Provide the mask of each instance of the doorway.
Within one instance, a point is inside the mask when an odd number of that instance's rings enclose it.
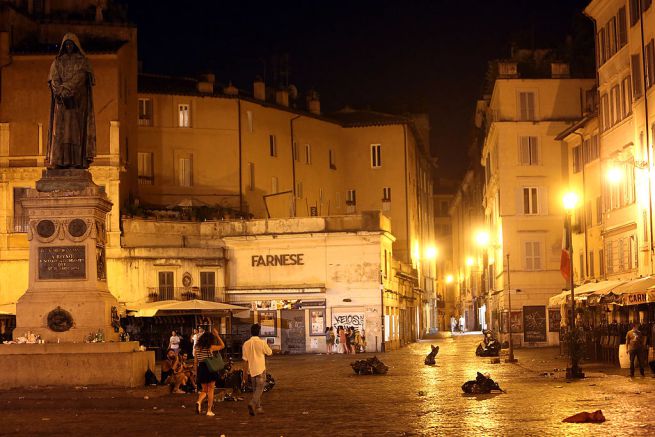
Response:
[[[306,344],[305,337],[306,333],[305,326],[305,310],[281,310],[281,351],[285,354],[298,354],[306,352]]]

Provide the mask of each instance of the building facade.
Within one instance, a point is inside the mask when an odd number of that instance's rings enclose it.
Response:
[[[368,345],[375,345],[373,331],[378,333],[378,346],[397,347],[415,339],[430,329],[429,303],[435,300],[436,280],[423,250],[434,244],[432,161],[428,138],[429,124],[425,116],[399,116],[347,109],[329,116],[321,115],[318,94],[310,92],[303,103],[288,89],[269,89],[262,80],[255,80],[251,92],[219,84],[211,74],[190,78],[137,74],[136,30],[106,2],[51,2],[3,2],[0,6],[1,99],[0,104],[0,304],[15,303],[27,287],[27,229],[20,202],[27,188],[33,188],[42,174],[49,117],[50,94],[45,79],[63,33],[77,32],[94,68],[98,155],[90,170],[96,183],[103,186],[114,206],[108,220],[107,266],[110,291],[127,305],[161,298],[160,288],[176,299],[189,290],[189,278],[215,300],[246,303],[265,301],[292,301],[297,288],[320,289],[317,301],[326,300],[323,315],[326,326],[331,325],[332,307],[364,315],[375,301],[380,323],[369,331]],[[235,219],[286,219],[275,234],[297,234],[292,245],[310,250],[313,243],[325,248],[343,240],[317,240],[304,226],[304,218],[321,217],[331,226],[330,217],[360,217],[364,211],[380,211],[385,218],[376,218],[384,238],[376,236],[380,258],[366,264],[367,281],[372,281],[371,269],[377,269],[376,286],[340,272],[338,279],[301,274],[300,282],[290,284],[291,277],[269,275],[268,283],[248,270],[248,256],[266,252],[273,238],[259,231],[232,236],[229,232],[209,232],[204,224]],[[256,286],[274,288],[276,280],[289,291],[264,300],[231,291]],[[353,300],[336,305],[327,295],[357,288],[364,291],[338,297]],[[367,253],[368,236],[360,235],[351,253]],[[249,254],[226,263],[224,254]],[[157,228],[145,238],[142,229]],[[307,351],[314,350],[311,339],[306,340]],[[272,271],[266,266],[258,266],[257,272]]]
[[[548,60],[548,52],[528,51],[516,54],[516,59],[496,63],[486,117],[486,126],[481,161],[485,171],[485,181],[483,202],[489,238],[486,244],[489,316],[490,326],[506,335],[511,330],[516,345],[543,345],[557,342],[559,327],[549,327],[547,313],[548,298],[560,292],[565,284],[559,270],[564,217],[560,199],[566,188],[566,175],[562,167],[566,160],[566,151],[554,137],[573,122],[581,118],[587,90],[593,89],[594,80],[571,78],[567,64]],[[530,71],[531,75],[521,73]]]

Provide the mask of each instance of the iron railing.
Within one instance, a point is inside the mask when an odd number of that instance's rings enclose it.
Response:
[[[173,300],[184,301],[198,299],[208,301],[220,301],[219,297],[218,288],[214,286],[188,287],[158,286],[160,287],[148,287],[148,300],[151,302],[157,302],[167,300]]]

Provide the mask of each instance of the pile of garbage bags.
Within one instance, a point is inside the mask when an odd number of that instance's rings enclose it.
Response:
[[[382,362],[376,357],[367,359],[357,360],[351,363],[351,366],[356,374],[361,375],[382,374],[386,374],[389,368]]]
[[[468,381],[462,385],[462,389],[464,393],[471,394],[487,394],[493,391],[497,391],[504,392],[498,385],[496,382],[491,379],[489,374],[483,374],[477,371],[477,375],[476,380]]]

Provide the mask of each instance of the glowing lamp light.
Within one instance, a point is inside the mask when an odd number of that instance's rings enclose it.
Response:
[[[475,240],[478,245],[482,247],[488,246],[490,240],[489,233],[485,231],[479,231],[475,236]]]
[[[469,267],[474,265],[474,259],[471,257],[467,257],[466,260],[466,265],[469,266]]]
[[[445,278],[445,282],[448,284],[451,284],[454,280],[454,278],[452,274],[447,274]]]
[[[433,260],[437,258],[438,252],[437,248],[434,246],[428,246],[425,251],[425,255],[427,259]]]
[[[616,167],[612,167],[608,169],[607,174],[608,181],[613,184],[619,183],[621,180],[623,175],[620,169]]]
[[[563,196],[562,200],[564,208],[569,211],[575,209],[578,203],[578,197],[576,193],[572,192],[568,192]]]

